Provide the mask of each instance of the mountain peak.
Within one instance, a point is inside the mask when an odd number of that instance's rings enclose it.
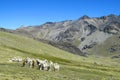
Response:
[[[25,25],[21,25],[20,28],[20,29],[24,29],[26,26]]]
[[[90,19],[90,17],[86,15],[85,15],[81,17],[79,18],[81,19]]]
[[[44,24],[53,24],[55,22],[47,22]]]
[[[116,17],[116,15],[114,14],[109,14],[108,17]]]

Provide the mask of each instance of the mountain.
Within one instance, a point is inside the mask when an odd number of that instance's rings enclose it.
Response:
[[[90,53],[89,51],[93,49],[95,47],[104,44],[108,39],[112,37],[120,34],[120,16],[114,15],[115,14],[111,14],[107,16],[97,17],[91,18],[86,15],[85,15],[81,17],[76,20],[69,20],[58,22],[47,22],[41,25],[33,26],[23,26],[14,31],[14,33],[15,33],[27,36],[34,38],[45,40],[57,43],[66,43],[70,44],[74,46],[84,53]]]

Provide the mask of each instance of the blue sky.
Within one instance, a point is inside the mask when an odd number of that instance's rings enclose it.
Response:
[[[56,22],[64,20],[74,20],[84,15],[87,15],[91,17],[98,17],[110,14],[113,14],[120,15],[120,0],[0,0],[0,27],[3,27],[9,29],[14,29],[18,28],[22,25],[28,26],[31,25],[39,25],[49,21],[50,22]]]

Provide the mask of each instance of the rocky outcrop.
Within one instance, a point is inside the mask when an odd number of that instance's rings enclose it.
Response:
[[[110,57],[113,59],[116,58],[120,58],[120,55],[118,55]]]
[[[117,45],[112,45],[109,49],[109,51],[113,53],[114,52],[120,52],[120,44],[115,44]]]

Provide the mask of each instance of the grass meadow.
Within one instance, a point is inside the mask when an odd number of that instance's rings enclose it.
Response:
[[[39,42],[32,39],[21,36],[16,35],[4,32],[0,32],[0,80],[120,80],[120,59],[112,59],[108,57],[97,57],[91,56],[87,57],[83,57],[66,52],[51,46],[50,45]],[[26,65],[25,67],[20,67],[22,66],[22,62],[9,62],[10,59],[14,57],[22,57],[23,59],[27,57],[33,58],[36,59],[47,59],[60,64],[60,71],[40,71],[36,65],[35,68],[30,68]]]

